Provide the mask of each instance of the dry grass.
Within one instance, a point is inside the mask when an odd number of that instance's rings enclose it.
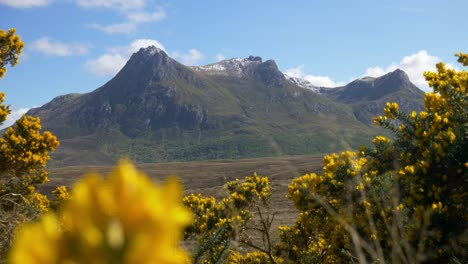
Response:
[[[287,191],[288,185],[293,178],[300,176],[307,172],[313,172],[321,169],[321,162],[323,155],[307,155],[303,156],[294,156],[248,159],[238,160],[223,160],[207,161],[140,164],[136,166],[156,181],[161,181],[168,176],[175,175],[180,178],[184,186],[185,194],[196,193],[200,193],[206,196],[213,196],[218,199],[225,196],[224,184],[237,178],[241,179],[256,172],[260,175],[269,177],[272,192],[270,212],[276,213],[272,226],[287,225],[292,225],[297,217],[297,212],[292,203],[285,198]],[[71,186],[74,182],[85,174],[90,171],[95,171],[101,173],[108,173],[112,168],[112,166],[71,166],[69,167],[49,169],[51,181],[44,186],[44,193],[49,193],[57,186],[62,185]],[[272,228],[273,240],[277,240],[278,236],[276,228]]]
[[[15,232],[16,227],[20,224],[26,222],[36,219],[40,213],[38,209],[32,206],[25,202],[20,195],[8,194],[6,195],[0,196],[0,257],[0,263],[4,263],[6,255],[12,243]]]

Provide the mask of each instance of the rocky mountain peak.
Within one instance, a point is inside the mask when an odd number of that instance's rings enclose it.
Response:
[[[353,81],[345,86],[332,89],[321,89],[320,92],[341,102],[348,103],[354,103],[367,100],[376,100],[384,97],[390,94],[401,92],[406,93],[410,93],[418,97],[419,97],[424,93],[410,81],[408,75],[402,70],[398,69],[394,71],[377,78],[371,77],[364,77]]]
[[[166,66],[170,62],[176,62],[172,59],[171,59],[165,51],[157,47],[153,46],[149,46],[145,48],[140,48],[140,50],[133,54],[127,63],[128,64],[141,63],[146,63],[144,64],[152,63],[154,67],[155,66]]]
[[[216,63],[209,64],[204,66],[197,67],[197,66],[191,68],[195,70],[202,72],[209,75],[216,75],[236,77],[247,77],[245,76],[251,77],[253,74],[255,69],[258,65],[262,63],[262,58],[255,56],[250,56],[247,58],[235,58],[223,60]]]
[[[253,55],[249,56],[250,57],[246,58],[247,61],[251,61],[253,62],[257,61],[261,63],[262,63],[262,58],[258,56],[251,56]]]
[[[405,90],[415,95],[418,95],[422,93],[420,89],[418,88],[411,82],[407,73],[400,69],[396,69],[396,70],[383,76],[379,78],[382,82],[386,82],[393,85],[394,86],[399,86],[401,90]]]
[[[387,78],[397,81],[408,83],[410,82],[409,78],[406,72],[400,69],[396,69],[396,70],[387,74]],[[383,75],[382,77],[384,77]]]
[[[140,50],[136,53],[146,56],[153,56],[157,54],[161,53],[166,56],[168,55],[161,49],[153,45],[152,45],[145,48],[140,48]]]
[[[277,65],[275,61],[273,60],[268,60],[258,65],[255,70],[255,76],[266,84],[269,85],[277,85],[281,84],[282,81],[286,80],[286,79],[283,73],[279,70]]]
[[[345,86],[349,89],[366,89],[371,88],[375,90],[380,90],[380,91],[384,90],[387,92],[393,92],[398,90],[407,88],[409,89],[416,88],[411,82],[408,76],[404,71],[400,69],[396,69],[396,70],[383,75],[379,77],[372,77],[366,76],[355,80]]]
[[[191,67],[193,70],[201,72],[208,75],[213,75],[243,78],[251,78],[258,79],[269,85],[277,84],[281,81],[285,79],[284,75],[280,72],[276,63],[274,60],[268,60],[264,62],[262,58],[257,56],[250,56],[246,58],[235,58],[223,60],[216,63],[200,66]]]
[[[181,72],[187,71],[184,66],[173,59],[163,50],[154,46],[148,46],[147,48],[142,48],[137,52],[132,55],[126,64],[111,82],[126,83],[131,80],[136,81],[141,85],[157,81],[169,81],[178,78]]]
[[[385,74],[379,77],[375,77],[365,76],[361,78],[360,78],[356,80],[363,81],[374,81],[374,80],[383,78],[386,79],[407,80],[409,81],[409,78],[406,72],[398,68],[398,69],[395,70],[391,72]]]
[[[224,60],[214,63],[203,66],[197,67],[192,67],[192,69],[202,72],[209,75],[216,75],[238,77],[251,77],[253,74],[257,66],[262,63],[262,57],[250,56],[247,58],[235,58]]]
[[[391,73],[392,75],[396,76],[405,77],[403,78],[408,78],[408,76],[405,71],[402,70],[398,68],[392,72]]]

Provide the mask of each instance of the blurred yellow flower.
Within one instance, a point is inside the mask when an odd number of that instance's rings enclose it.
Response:
[[[90,174],[75,185],[72,192],[71,199],[65,202],[61,214],[46,214],[38,222],[24,225],[19,230],[9,256],[9,263],[188,263],[190,260],[188,256],[178,245],[183,233],[183,228],[190,223],[191,216],[182,204],[182,191],[179,182],[174,178],[167,180],[162,187],[155,185],[143,174],[137,171],[129,161],[121,161],[107,179],[102,179],[98,174]]]
[[[372,143],[376,145],[382,143],[382,144],[386,144],[391,142],[390,139],[389,139],[384,136],[376,136],[372,141]]]

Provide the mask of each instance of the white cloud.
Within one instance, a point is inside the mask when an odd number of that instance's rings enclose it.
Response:
[[[156,11],[151,13],[147,12],[139,11],[135,12],[131,12],[127,14],[127,17],[129,21],[139,24],[140,23],[144,23],[157,22],[162,20],[166,18],[166,14],[164,10],[160,8]]]
[[[47,37],[43,37],[35,41],[30,45],[30,49],[52,56],[62,56],[60,57],[66,56],[83,55],[88,52],[88,46],[83,44],[73,43],[66,43],[58,41],[51,40]]]
[[[221,61],[226,59],[225,55],[221,53],[217,53],[219,54],[216,54],[215,59],[216,57],[216,61]]]
[[[423,75],[424,71],[436,71],[435,64],[441,61],[439,57],[431,55],[426,50],[422,50],[418,52],[407,56],[406,56],[398,63],[393,63],[385,67],[379,67],[379,66],[368,68],[364,76],[379,77],[398,68],[406,72],[409,78],[414,84],[422,89],[427,90],[428,88],[427,83]],[[450,67],[454,67],[450,64],[446,64]]]
[[[378,77],[398,69],[400,69],[406,72],[411,82],[420,88],[425,91],[429,90],[423,74],[426,71],[435,71],[436,69],[435,65],[441,61],[439,57],[429,54],[425,49],[418,52],[404,57],[403,57],[399,63],[391,63],[385,67],[377,66],[367,68],[363,76]],[[304,65],[300,65],[294,68],[286,69],[285,74],[287,75],[304,79],[317,86],[331,87],[335,87],[344,85],[344,82],[337,82],[327,76],[311,75],[304,73]],[[459,69],[452,64],[446,62],[446,67],[458,70]]]
[[[6,5],[15,8],[25,8],[40,7],[45,6],[51,3],[53,1],[49,0],[0,0],[0,4]]]
[[[101,76],[111,76],[116,74],[125,64],[132,54],[132,53],[136,52],[141,48],[145,48],[149,46],[154,46],[161,49],[161,50],[165,50],[164,46],[160,42],[156,40],[150,39],[135,39],[131,44],[126,47],[120,47],[111,49],[106,53],[100,56],[96,59],[87,61],[85,66],[88,70],[94,74]]]
[[[182,54],[176,52],[172,54],[173,58],[180,60],[183,63],[181,64],[190,65],[197,65],[200,61],[204,59],[204,55],[199,51],[195,49],[190,49],[188,53]]]
[[[165,10],[161,6],[152,12],[147,12],[145,8],[145,0],[135,0],[131,1],[123,0],[101,0],[97,1],[93,0],[78,0],[78,5],[87,8],[109,8],[118,10],[119,14],[124,16],[125,18],[123,22],[105,25],[97,23],[90,24],[90,27],[104,32],[108,34],[127,34],[136,31],[139,25],[147,23],[159,22],[167,17]]]
[[[8,127],[14,124],[16,121],[17,120],[22,117],[22,115],[26,113],[30,108],[19,108],[21,109],[13,110],[12,110],[5,121],[0,125],[0,129],[3,129]]]
[[[330,77],[326,76],[319,76],[311,75],[308,75],[304,76],[304,79],[308,81],[312,84],[319,87],[337,87],[343,85],[343,83],[333,81]]]
[[[126,22],[122,22],[124,23],[119,23],[106,25],[96,24],[91,24],[90,27],[104,32],[110,34],[129,33],[136,31],[137,27],[134,23]]]
[[[136,39],[138,40],[134,40],[130,45],[128,49],[128,54],[130,54],[138,51],[142,48],[145,48],[149,46],[154,46],[160,49],[165,51],[165,49],[164,47],[159,41],[151,39]]]
[[[367,69],[366,68],[366,72],[364,76],[377,77],[379,77],[390,71],[391,70],[387,71],[382,68],[377,66],[378,67],[371,67]]]
[[[97,75],[102,76],[113,75],[117,73],[125,64],[128,58],[120,54],[104,54],[94,60],[90,60],[86,62],[86,66],[88,70]]]
[[[137,9],[145,8],[146,0],[76,0],[77,4],[81,7],[86,8],[101,8],[118,9],[122,10]]]
[[[304,71],[304,65],[303,65],[296,66],[298,67],[287,69],[285,72],[286,75],[293,77],[300,78],[304,79],[308,81],[312,84],[319,87],[336,87],[341,86],[345,83],[341,82],[337,82],[331,79],[330,77],[326,76],[315,75],[305,74]]]
[[[286,75],[297,78],[303,78],[304,74],[304,65],[300,65],[294,68],[287,69],[285,72]]]

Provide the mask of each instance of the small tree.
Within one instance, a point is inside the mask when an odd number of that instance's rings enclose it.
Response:
[[[57,138],[48,131],[41,133],[40,119],[31,116],[23,115],[13,126],[7,129],[0,141],[0,196],[10,193],[25,195],[34,195],[36,186],[44,183],[48,181],[48,174],[45,170],[46,163],[50,159],[49,152],[54,151],[59,144]],[[16,33],[15,29],[11,29],[6,32],[0,29],[0,78],[3,77],[6,71],[6,65],[15,66],[22,51],[24,44]],[[0,124],[4,122],[10,112],[9,107],[3,104],[4,98],[4,93],[0,93]]]
[[[183,198],[183,204],[193,212],[193,219],[192,223],[186,230],[186,239],[196,239],[199,243],[193,255],[194,263],[219,263],[226,261],[233,263],[234,259],[239,260],[244,258],[238,252],[231,250],[232,244],[238,244],[253,249],[261,251],[261,253],[249,255],[249,261],[254,257],[261,257],[269,261],[269,263],[277,263],[276,257],[273,256],[270,237],[264,238],[266,246],[263,248],[252,243],[248,233],[252,231],[256,231],[269,236],[269,231],[271,224],[271,219],[267,216],[263,216],[261,209],[266,207],[271,194],[269,186],[269,181],[267,177],[260,177],[255,172],[252,176],[248,176],[242,181],[238,179],[231,181],[226,184],[226,189],[228,192],[228,197],[218,202],[214,197],[204,197],[200,194],[197,195],[191,194]],[[250,211],[256,208],[256,212],[260,218],[263,227],[259,229],[250,225],[254,222],[254,212]]]
[[[17,224],[37,216],[40,211],[48,210],[50,202],[46,196],[36,191],[37,186],[48,181],[48,174],[45,169],[47,162],[50,158],[49,152],[54,151],[59,144],[57,138],[48,131],[41,133],[40,119],[31,116],[23,115],[12,127],[8,128],[0,140],[0,232],[2,236],[0,240],[0,257],[4,255],[9,246],[14,229]],[[16,33],[15,29],[11,29],[6,32],[0,29],[0,80],[5,74],[7,65],[15,66],[22,51],[24,44]],[[4,93],[0,92],[0,125],[6,120],[11,111],[4,103]]]
[[[20,55],[24,46],[24,44],[18,35],[16,35],[16,30],[12,28],[5,32],[4,30],[0,30],[0,79],[3,77],[6,71],[6,65],[10,64],[11,66],[15,66],[17,63]]]

